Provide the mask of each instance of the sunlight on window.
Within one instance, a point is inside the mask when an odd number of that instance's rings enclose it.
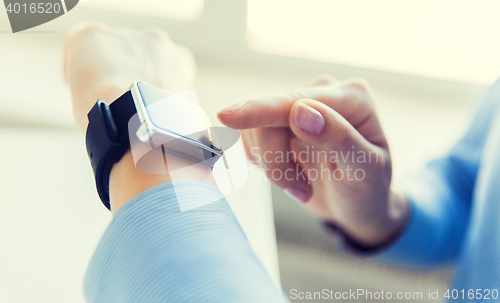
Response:
[[[248,0],[248,34],[249,42],[254,49],[260,52],[296,57],[353,66],[455,81],[488,85],[500,75],[500,2],[496,0],[461,0],[422,0],[418,1],[384,0],[374,1],[368,0]]]
[[[204,0],[150,0],[132,1],[110,0],[82,0],[81,3],[85,6],[95,8],[142,15],[157,17],[162,17],[184,21],[194,21],[201,15],[204,5]]]

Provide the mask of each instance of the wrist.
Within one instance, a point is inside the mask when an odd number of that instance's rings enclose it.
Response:
[[[181,157],[168,153],[164,153],[164,161],[154,165],[165,165],[166,174],[150,174],[142,173],[136,169],[135,163],[130,148],[118,162],[114,164],[111,170],[109,178],[109,195],[111,211],[115,213],[125,204],[135,196],[144,191],[155,186],[166,183],[184,180],[202,181],[215,186],[210,167],[204,163],[196,163]],[[111,104],[130,88],[130,84],[123,81],[99,81],[99,85],[89,85],[82,93],[79,97],[88,100],[93,100],[93,103],[75,103],[84,105],[79,108],[75,108],[75,117],[79,125],[85,131],[88,124],[87,114],[98,99]]]
[[[98,99],[110,104],[130,89],[132,82],[138,79],[147,81],[152,77],[143,77],[135,79],[125,79],[125,78],[106,76],[108,77],[97,77],[90,82],[81,81],[74,85],[70,84],[72,96],[74,117],[77,125],[82,132],[85,133],[88,123],[87,115]],[[150,81],[150,83],[156,83],[151,81]]]
[[[388,201],[384,210],[378,214],[373,216],[373,220],[359,225],[355,228],[345,230],[349,233],[349,237],[354,241],[361,244],[365,247],[379,248],[387,245],[397,238],[407,225],[410,217],[410,206],[406,195],[399,190],[391,189],[389,193]]]
[[[378,238],[374,238],[374,243],[385,246],[393,241],[403,232],[409,221],[411,208],[410,207],[409,202],[406,196],[402,191],[396,189],[391,189],[389,194],[389,198],[387,210],[385,214],[386,215],[385,224],[382,223],[379,234]]]
[[[170,154],[167,157],[166,174],[144,174],[137,170],[135,166],[131,151],[129,150],[112,168],[109,181],[109,189],[111,210],[114,214],[125,204],[140,193],[158,185],[171,182],[182,181],[201,181],[216,186],[212,173],[209,166],[203,163],[195,163],[189,160]]]
[[[100,83],[88,83],[82,82],[77,85],[70,85],[73,103],[73,112],[76,124],[80,130],[84,133],[86,132],[88,121],[87,115],[94,105],[97,100],[102,100],[109,104],[118,98],[127,91],[130,84],[123,84],[100,81],[97,81]]]

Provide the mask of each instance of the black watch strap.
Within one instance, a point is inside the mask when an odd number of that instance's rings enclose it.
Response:
[[[95,177],[96,185],[99,196],[104,205],[110,210],[109,193],[109,175],[114,164],[120,160],[130,147],[128,129],[128,122],[137,111],[133,99],[131,92],[127,92],[110,104],[108,105],[105,101],[98,100],[88,114],[88,118],[89,122],[86,133],[86,145],[87,151]]]

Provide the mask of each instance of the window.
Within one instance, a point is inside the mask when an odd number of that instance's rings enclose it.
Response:
[[[493,0],[422,0],[418,1],[386,0],[249,0],[247,21],[249,42],[253,49],[263,53],[290,56],[365,68],[482,85],[488,85],[500,75],[500,2]]]
[[[194,21],[201,15],[203,10],[204,0],[148,0],[134,1],[112,0],[84,0],[80,3],[88,7],[115,11],[157,17],[163,17],[171,19],[186,21]]]

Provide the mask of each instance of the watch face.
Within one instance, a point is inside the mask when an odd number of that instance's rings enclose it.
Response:
[[[130,146],[135,167],[140,172],[146,174],[169,174],[173,182],[174,190],[180,180],[185,180],[186,170],[193,165],[197,165],[201,172],[207,171],[207,164],[213,179],[221,193],[226,196],[232,193],[242,186],[248,178],[247,162],[244,148],[239,131],[223,127],[211,127],[206,115],[199,104],[194,90],[175,95],[145,83],[135,82],[131,88],[134,104],[137,111],[128,122],[128,131]],[[181,212],[202,206],[206,204],[220,200],[220,195],[214,196],[213,200],[208,199],[201,204],[193,203],[192,199],[183,200],[181,195],[176,195],[179,208]],[[177,161],[176,155],[190,161]]]
[[[207,124],[206,116],[200,106],[188,98],[183,98],[182,96],[173,94],[142,82],[138,82],[137,87],[142,99],[143,105],[150,123],[152,123],[157,130],[159,129],[162,133],[172,134],[180,137],[185,140],[194,141],[196,145],[202,145],[208,149],[220,150],[213,144]],[[183,142],[172,142],[169,144],[174,145]],[[156,142],[156,145],[164,144],[164,142]]]

